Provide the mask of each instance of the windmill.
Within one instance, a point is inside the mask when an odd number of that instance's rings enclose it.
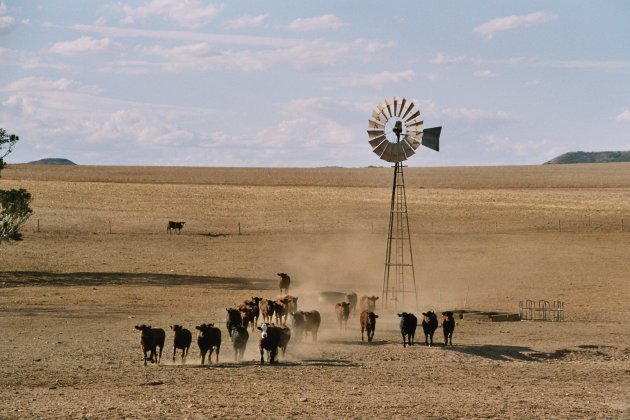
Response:
[[[381,159],[394,164],[394,171],[384,276],[383,280],[382,303],[384,309],[393,304],[396,310],[399,304],[404,305],[406,295],[413,294],[415,298],[415,309],[418,305],[418,294],[416,285],[406,197],[402,162],[414,155],[420,144],[438,152],[441,127],[423,129],[420,110],[413,103],[405,98],[394,97],[393,101],[386,99],[384,103],[377,106],[368,122],[369,142],[373,150]]]

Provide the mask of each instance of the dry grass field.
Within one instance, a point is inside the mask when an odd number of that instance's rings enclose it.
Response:
[[[34,213],[25,230],[23,243],[0,245],[0,418],[241,418],[253,416],[276,418],[630,418],[630,164],[594,164],[471,168],[408,168],[404,170],[419,294],[419,308],[402,308],[418,313],[426,309],[515,312],[521,299],[565,301],[565,322],[495,322],[468,316],[458,319],[452,347],[419,345],[403,349],[395,311],[380,309],[374,343],[362,343],[358,316],[351,317],[347,331],[338,329],[332,306],[318,303],[319,290],[355,291],[359,294],[381,294],[392,168],[320,169],[65,167],[14,165],[2,172],[0,188],[24,187],[32,192]],[[260,366],[256,333],[251,335],[244,361],[236,364],[225,326],[225,309],[252,296],[277,297],[277,271],[292,275],[291,294],[298,296],[301,310],[319,309],[323,317],[318,343],[292,341],[278,366]],[[167,326],[177,323],[190,328],[213,321],[224,330],[219,365],[199,366],[199,351],[194,341],[186,364],[172,363],[172,338]],[[162,365],[143,366],[136,325],[144,323],[168,330]],[[167,220],[187,221],[180,235],[166,233]],[[424,342],[420,327],[415,341]]]

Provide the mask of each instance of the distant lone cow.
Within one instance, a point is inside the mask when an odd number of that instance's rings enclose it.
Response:
[[[153,328],[149,325],[141,324],[143,325],[135,326],[135,329],[141,331],[141,348],[144,358],[144,365],[147,366],[147,359],[152,363],[160,364],[160,362],[165,341],[165,331],[160,328]],[[149,358],[147,358],[147,353],[149,353]],[[156,350],[159,346],[159,352]]]
[[[199,332],[197,340],[201,355],[201,364],[204,365],[206,354],[209,350],[208,361],[210,365],[212,363],[211,359],[213,351],[216,350],[216,363],[218,363],[221,343],[221,332],[219,328],[214,327],[213,323],[209,324],[203,324],[195,327]]]
[[[438,322],[436,314],[432,311],[429,311],[421,314],[425,317],[422,322],[422,326],[425,337],[425,346],[433,346],[433,337],[434,333],[438,326]]]
[[[285,273],[277,273],[278,276],[280,276],[279,283],[280,294],[288,294],[289,292],[289,288],[291,280],[289,275]]]
[[[339,328],[341,329],[343,325],[347,328],[347,322],[349,317],[350,311],[350,303],[346,302],[338,302],[335,306],[335,310],[336,314],[339,324]]]
[[[362,296],[360,300],[360,307],[361,311],[373,312],[375,310],[376,306],[376,301],[380,298],[376,296],[367,297],[369,296]]]
[[[178,235],[186,222],[182,221],[183,222],[172,221],[168,221],[167,226],[167,233],[171,233],[174,231],[178,233]]]
[[[379,317],[373,312],[363,311],[360,315],[360,320],[362,337],[362,341],[364,341],[364,330],[367,334],[368,342],[372,341],[375,330],[376,320]]]
[[[442,312],[443,318],[442,327],[443,329],[445,346],[450,344],[452,347],[452,337],[455,327],[455,320],[453,317],[453,311]]]
[[[413,314],[404,312],[396,314],[400,317],[400,329],[403,340],[403,344],[404,348],[408,344],[413,347],[414,341],[415,333],[418,321],[416,316]]]
[[[176,352],[179,348],[182,352],[182,363],[186,363],[185,362],[192,340],[192,335],[189,330],[184,328],[180,325],[173,325],[169,327],[174,333],[173,358],[172,359],[175,363]]]
[[[247,328],[240,326],[235,326],[232,333],[232,341],[235,357],[235,361],[238,361],[242,359],[244,355],[249,337],[249,334]]]

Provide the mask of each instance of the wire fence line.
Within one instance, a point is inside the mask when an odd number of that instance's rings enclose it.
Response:
[[[589,218],[573,219],[569,218],[525,220],[441,220],[409,222],[412,236],[422,234],[483,234],[494,233],[498,234],[543,232],[568,233],[630,233],[630,215],[625,217]],[[180,232],[171,232],[170,234],[218,236],[231,235],[286,233],[307,234],[326,233],[343,233],[388,234],[388,223],[381,220],[346,221],[342,220],[278,220],[274,219],[250,221],[243,219],[224,217],[212,220],[200,219],[188,220]],[[25,232],[54,233],[121,234],[167,234],[167,220],[99,219],[77,222],[66,219],[40,217],[29,220],[25,228]]]

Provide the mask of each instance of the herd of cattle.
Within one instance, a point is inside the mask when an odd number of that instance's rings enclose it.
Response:
[[[232,343],[236,362],[242,359],[249,339],[249,328],[260,331],[259,346],[261,365],[265,362],[265,353],[270,364],[277,363],[278,351],[284,357],[288,343],[292,339],[299,342],[307,339],[310,333],[311,339],[315,343],[321,322],[321,314],[316,310],[306,311],[298,310],[298,297],[288,295],[290,277],[285,273],[278,273],[280,290],[287,293],[284,297],[277,299],[265,299],[258,297],[253,297],[232,308],[226,308],[226,328]],[[376,326],[376,320],[379,316],[374,313],[377,296],[364,296],[359,300],[356,293],[348,293],[343,301],[335,303],[335,311],[340,328],[347,328],[347,322],[351,314],[355,314],[357,305],[361,311],[359,316],[362,342],[366,332],[368,342],[372,342]],[[141,332],[141,346],[145,367],[148,362],[160,364],[167,333],[161,328],[153,328],[149,325],[142,324],[134,327]],[[215,361],[218,363],[222,337],[220,328],[211,323],[198,325],[197,343],[201,354],[201,365],[205,364],[206,354],[208,354],[208,363],[212,363],[212,354],[216,352]],[[173,337],[173,362],[175,362],[177,350],[181,350],[181,359],[184,364],[192,341],[192,332],[180,325],[172,325]],[[404,347],[413,345],[418,319],[414,314],[404,312],[397,314],[400,318],[400,328]],[[421,324],[425,338],[425,346],[432,346],[434,333],[438,327],[437,315],[432,311],[422,312],[423,318]],[[442,312],[443,318],[442,327],[444,335],[444,345],[452,345],[452,336],[455,326],[453,311]],[[287,326],[288,315],[291,315],[291,327]],[[258,326],[258,321],[262,316],[262,323]]]

